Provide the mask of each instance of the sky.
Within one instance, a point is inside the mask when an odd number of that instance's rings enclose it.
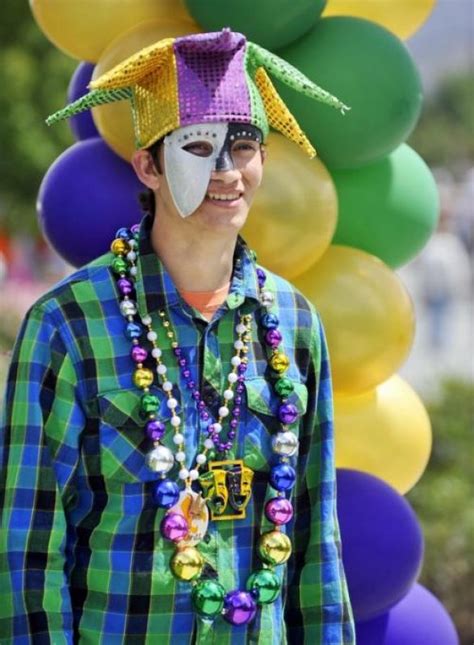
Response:
[[[438,0],[429,18],[416,34],[406,41],[407,46],[414,59],[422,78],[424,88],[426,93],[430,93],[444,76],[454,72],[470,70],[474,75],[474,0]]]

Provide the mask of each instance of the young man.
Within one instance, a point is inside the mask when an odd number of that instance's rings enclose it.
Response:
[[[239,234],[262,178],[268,124],[278,127],[310,153],[315,152],[270,83],[265,68],[314,97],[344,107],[282,61],[229,30],[161,42],[132,57],[101,78],[87,97],[60,113],[61,117],[110,99],[131,98],[138,145],[132,164],[151,194],[153,207],[135,230],[119,229],[109,252],[63,280],[31,307],[19,333],[9,374],[3,421],[3,466],[2,573],[4,600],[0,606],[0,643],[171,643],[354,644],[354,628],[342,563],[336,511],[331,386],[327,350],[319,317],[310,303],[285,280],[261,268]]]

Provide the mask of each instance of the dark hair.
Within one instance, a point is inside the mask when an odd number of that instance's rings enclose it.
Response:
[[[139,194],[138,199],[144,213],[155,214],[156,203],[154,191],[148,188],[140,193]],[[151,154],[155,167],[161,175],[162,173],[159,157],[159,151],[163,141],[164,137],[163,137],[145,149]]]

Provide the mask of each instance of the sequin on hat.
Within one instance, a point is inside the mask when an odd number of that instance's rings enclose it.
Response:
[[[258,127],[267,137],[270,126],[300,146],[311,158],[317,153],[274,87],[269,74],[310,98],[323,102],[343,112],[349,108],[336,98],[318,86],[287,62],[263,48],[246,40],[245,35],[226,29],[219,31],[165,39],[143,49],[90,83],[91,92],[50,116],[46,121],[49,125],[95,106],[126,99],[130,100],[137,148],[146,148],[170,132],[182,126],[199,123],[216,122],[250,123]]]

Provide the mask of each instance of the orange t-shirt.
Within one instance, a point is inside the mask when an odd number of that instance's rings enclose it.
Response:
[[[207,320],[211,320],[212,317],[216,310],[220,307],[227,297],[230,286],[230,280],[228,283],[216,290],[210,291],[187,291],[181,290],[179,291],[184,300],[190,305],[198,310]]]

